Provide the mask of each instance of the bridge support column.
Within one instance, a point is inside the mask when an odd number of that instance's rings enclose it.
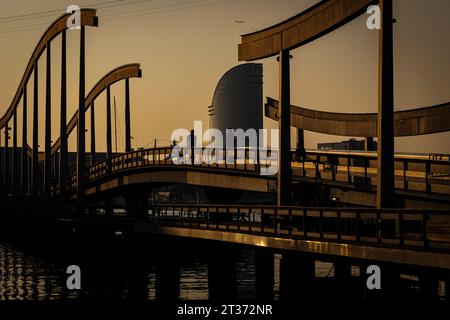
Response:
[[[305,151],[304,138],[304,130],[302,129],[297,129],[297,155],[301,156],[304,155]]]
[[[26,194],[29,192],[28,185],[28,158],[27,149],[28,145],[27,140],[27,87],[25,84],[23,92],[23,101],[22,124],[22,141],[21,164],[21,186],[22,192]]]
[[[68,162],[68,156],[67,137],[66,132],[67,110],[67,83],[66,54],[66,30],[62,30],[61,55],[61,100],[60,123],[60,145],[59,168],[59,190],[62,201],[66,199],[67,193]]]
[[[351,265],[346,263],[343,261],[338,261],[334,263],[334,274],[336,287],[335,294],[336,298],[340,300],[347,299],[351,299],[350,295],[352,294],[354,289],[351,272]]]
[[[107,94],[106,98],[107,102],[106,111],[106,134],[107,154],[107,159],[110,159],[112,156],[112,146],[111,125],[111,102],[110,95],[111,97],[110,90],[110,86],[107,86]],[[108,166],[110,166],[110,164],[108,161]]]
[[[5,146],[4,151],[4,168],[3,183],[5,187],[9,186],[10,171],[9,164],[10,160],[9,153],[9,122],[6,122],[4,133]]]
[[[208,264],[208,278],[209,300],[216,301],[232,300],[236,299],[237,289],[237,282],[236,275],[237,267],[235,255],[231,252],[227,252],[221,255],[214,254]]]
[[[296,300],[300,297],[306,297],[311,294],[310,290],[315,277],[315,262],[313,259],[292,254],[283,254],[280,264],[280,299],[283,301]]]
[[[364,150],[367,151],[376,151],[374,140],[374,138],[372,137],[366,137],[364,140]]]
[[[46,47],[47,56],[46,63],[46,96],[45,119],[45,147],[44,170],[44,195],[47,199],[50,195],[51,191],[51,127],[51,46],[49,41]]]
[[[96,154],[95,127],[95,113],[94,102],[93,100],[90,107],[91,123],[91,165],[95,164],[96,162]]]
[[[78,119],[77,150],[77,199],[80,206],[81,211],[83,211],[84,198],[85,194],[85,26],[81,26],[80,35],[80,58],[79,69],[79,96],[78,115]]]
[[[33,130],[32,153],[32,192],[34,196],[37,196],[39,192],[39,174],[38,151],[39,148],[38,143],[38,100],[38,61],[36,61],[34,65],[34,76],[33,109]]]
[[[439,300],[439,291],[438,293],[439,286],[439,282],[435,277],[434,279],[430,273],[424,273],[420,275],[419,276],[419,283],[421,294],[425,300],[431,301],[435,301]]]
[[[130,103],[129,82],[129,78],[126,78],[125,81],[125,152],[130,152],[131,150],[131,138],[130,109]]]
[[[146,194],[139,194],[135,195],[128,195],[126,198],[126,204],[127,216],[131,217],[137,220],[146,220],[146,219],[148,215],[148,195]]]
[[[167,258],[167,262],[164,257],[161,262],[156,266],[156,288],[155,288],[157,300],[174,300],[179,298],[180,290],[180,268],[178,264],[175,260]]]
[[[13,116],[13,141],[12,160],[11,181],[11,185],[15,191],[18,185],[18,177],[17,173],[18,169],[17,152],[17,112],[15,109]]]
[[[278,205],[290,205],[292,197],[290,187],[291,166],[290,143],[290,63],[290,55],[289,50],[282,50],[279,54],[279,108],[278,112],[279,116],[278,126],[279,130],[279,142],[278,165],[278,174],[277,201]]]
[[[377,176],[378,181],[377,186],[377,208],[394,207],[394,117],[393,106],[394,102],[393,81],[393,32],[392,9],[392,0],[380,0],[380,4],[382,19],[382,27],[379,33],[379,58],[378,62],[379,66],[378,109],[377,126],[378,135],[377,166],[378,169]]]
[[[269,301],[273,299],[274,273],[274,256],[272,252],[268,252],[260,250],[255,251],[255,262],[256,270],[255,268],[256,282],[256,296],[258,300],[265,300]]]

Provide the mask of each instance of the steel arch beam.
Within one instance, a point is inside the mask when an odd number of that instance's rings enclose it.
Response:
[[[318,38],[334,30],[356,18],[360,15],[364,13],[369,5],[378,3],[378,0],[324,0],[311,7],[293,17],[274,25],[259,31],[247,34],[241,36],[241,43],[238,47],[238,61],[250,61],[278,55],[281,50],[292,50]]]
[[[34,69],[35,62],[37,62],[46,48],[47,44],[63,31],[67,29],[67,19],[71,15],[67,13],[58,18],[50,25],[41,38],[35,48],[30,58],[15,95],[9,107],[4,115],[0,119],[0,128],[4,128],[6,124],[11,118],[17,108],[25,87]],[[80,25],[87,26],[98,26],[98,19],[95,9],[80,9]]]
[[[377,137],[377,113],[337,113],[314,110],[291,105],[291,126],[309,131],[327,134],[345,136],[368,137]],[[422,135],[450,131],[450,102],[438,105],[394,112],[394,136],[407,136]],[[278,120],[278,101],[267,96],[267,101],[265,105],[265,116],[273,120]]]
[[[140,64],[136,63],[131,64],[127,64],[119,67],[111,71],[102,78],[92,89],[87,96],[85,102],[85,112],[89,109],[93,101],[109,86],[121,80],[135,77],[136,78],[142,77],[142,71],[140,68]],[[72,117],[68,124],[67,123],[66,132],[67,136],[76,128],[78,120],[78,110]],[[59,149],[60,145],[60,137],[55,142],[52,147],[52,155]]]

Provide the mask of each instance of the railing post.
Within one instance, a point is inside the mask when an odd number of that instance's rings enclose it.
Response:
[[[288,211],[288,234],[291,235],[292,233],[292,227],[291,223],[292,217],[292,208],[289,208]]]
[[[337,239],[340,240],[341,240],[341,211],[338,209],[337,208],[336,215],[336,225]]]
[[[252,210],[250,206],[249,208],[249,212],[248,217],[249,215],[248,219],[249,231],[250,232],[252,231],[252,227],[251,222],[252,218],[251,220]]]
[[[429,183],[430,167],[430,162],[429,160],[425,160],[426,166],[425,175],[426,191],[427,193],[431,192],[431,184]]]
[[[273,222],[274,232],[276,235],[278,226],[277,223],[278,223],[277,219],[278,207],[275,207],[275,208],[273,212]]]
[[[404,189],[407,190],[408,190],[408,183],[407,176],[408,164],[407,159],[404,159],[403,162],[403,181]]]
[[[360,212],[357,210],[355,213],[355,226],[354,224],[355,230],[355,234],[356,242],[360,242],[361,238],[360,231]]]
[[[320,209],[319,214],[319,235],[321,239],[324,237],[323,234],[323,211],[324,210]]]
[[[351,183],[351,173],[350,169],[351,165],[351,157],[349,156],[347,156],[347,182],[350,183]]]
[[[261,211],[260,224],[261,233],[265,232],[264,231],[263,221],[264,217],[264,208],[261,208]]]
[[[382,243],[382,238],[381,221],[381,213],[380,209],[377,209],[376,212],[376,233],[377,243],[380,244]]]
[[[399,242],[400,246],[403,246],[404,244],[403,227],[404,215],[403,211],[400,211],[399,214],[399,228],[398,226],[399,234]]]
[[[428,214],[427,212],[423,212],[422,217],[422,226],[423,240],[423,244],[425,248],[429,247],[429,241],[427,231],[427,226]]]
[[[303,236],[306,237],[307,237],[307,232],[308,234],[307,227],[307,209],[305,209],[307,208],[303,209]]]

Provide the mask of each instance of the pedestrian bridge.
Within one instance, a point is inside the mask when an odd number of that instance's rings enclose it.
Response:
[[[254,160],[249,150],[223,150],[223,155],[231,155],[234,160],[232,164],[222,161],[210,165],[203,159],[194,164],[190,163],[179,165],[174,164],[171,159],[171,146],[133,151],[118,155],[89,167],[88,170],[86,196],[129,186],[144,184],[151,185],[184,184],[262,192],[276,192],[276,175],[269,176],[260,174],[261,167],[271,165],[268,160]],[[302,154],[292,150],[291,159],[291,184],[305,186],[311,184],[324,186],[331,190],[333,196],[339,197],[341,202],[369,206],[374,205],[376,190],[376,154],[372,152],[352,152],[310,150]],[[445,155],[418,155],[398,154],[395,158],[396,193],[401,197],[422,200],[436,203],[435,208],[448,203],[450,192],[450,158]],[[76,176],[72,176],[72,190],[76,189]]]

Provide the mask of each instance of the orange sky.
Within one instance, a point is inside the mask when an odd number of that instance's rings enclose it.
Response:
[[[133,147],[145,146],[155,138],[162,139],[159,144],[163,146],[174,128],[191,128],[194,120],[202,120],[208,125],[207,107],[211,102],[215,86],[223,73],[237,64],[237,45],[240,41],[239,35],[261,29],[290,17],[317,2],[313,0],[155,0],[151,1],[125,0],[118,6],[98,9],[99,27],[87,29],[86,92],[106,73],[117,66],[132,62],[140,62],[143,70],[143,79],[131,79]],[[369,31],[365,25],[365,15],[312,43],[292,51],[293,56],[291,74],[291,103],[314,109],[338,112],[377,112],[377,31]],[[398,22],[395,26],[394,40],[395,70],[395,101],[396,111],[437,104],[450,101],[450,0],[394,0],[394,15]],[[67,1],[63,0],[20,0],[0,2],[0,71],[0,113],[4,113],[10,104],[35,45],[49,24],[64,12],[54,12],[38,19],[21,20],[7,23],[5,17],[64,8],[71,4],[85,5],[108,2],[104,0]],[[396,151],[450,153],[450,132],[434,135],[396,139]],[[68,115],[72,115],[76,108],[78,87],[78,31],[69,31],[68,36]],[[58,38],[52,42],[53,112],[52,138],[56,140],[59,130],[59,76],[60,42]],[[259,61],[264,64],[264,96],[278,97],[278,72],[275,57]],[[103,94],[96,102],[97,146],[103,150],[105,143],[105,99]],[[112,94],[116,96],[122,135],[124,134],[123,115],[123,84],[113,85]],[[307,132],[306,147],[315,147],[317,142],[336,141],[342,137],[321,135]],[[45,54],[40,60],[40,109],[45,106]],[[273,121],[265,120],[266,127],[276,127]],[[40,145],[43,146],[43,125],[40,129]],[[70,139],[71,148],[75,147],[75,134]],[[119,137],[119,149],[124,147]],[[30,107],[32,95],[28,94]],[[245,23],[234,23],[240,19]]]

